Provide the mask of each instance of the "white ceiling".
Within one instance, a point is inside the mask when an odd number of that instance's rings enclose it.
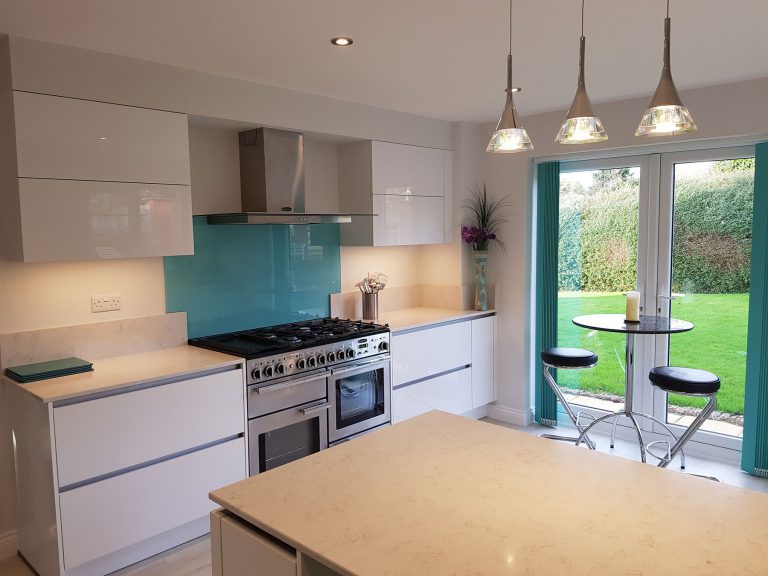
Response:
[[[508,35],[508,4],[506,0],[0,0],[0,32],[139,58],[446,120],[493,121],[503,106]],[[671,0],[673,66],[679,89],[768,76],[768,60],[764,43],[768,4],[765,0]],[[594,103],[651,94],[660,74],[665,0],[586,0],[587,86]],[[515,0],[513,33],[514,83],[524,89],[515,99],[522,115],[567,108],[576,85],[580,2],[576,0]],[[328,39],[339,34],[354,37],[353,47],[333,48]]]

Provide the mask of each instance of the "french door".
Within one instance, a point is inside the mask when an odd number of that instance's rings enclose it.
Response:
[[[743,419],[754,158],[754,146],[668,154],[657,154],[561,163],[558,323],[558,344],[594,349],[600,358],[597,368],[587,371],[560,371],[557,378],[568,398],[581,410],[596,415],[623,408],[624,378],[624,335],[587,331],[573,326],[570,320],[580,314],[624,312],[624,292],[637,289],[641,294],[641,314],[678,317],[695,323],[693,332],[671,336],[645,336],[636,339],[634,409],[657,417],[680,434],[704,404],[696,398],[668,395],[651,387],[646,375],[653,366],[672,364],[700,368],[719,374],[722,383],[716,420],[711,418],[694,438],[700,452],[714,451],[727,458],[727,451],[740,451]],[[663,432],[659,426],[643,418],[642,425],[651,436]],[[618,426],[629,424],[621,418]]]

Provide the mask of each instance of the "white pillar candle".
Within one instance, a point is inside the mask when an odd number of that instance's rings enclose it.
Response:
[[[639,322],[639,315],[640,293],[635,291],[627,293],[626,305],[626,309],[625,320],[631,322]]]

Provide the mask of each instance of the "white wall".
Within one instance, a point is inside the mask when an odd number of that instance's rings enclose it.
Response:
[[[635,137],[634,132],[650,97],[597,105],[594,112],[601,117],[610,139],[602,144],[578,146],[563,146],[554,143],[554,137],[564,118],[565,111],[522,118],[521,123],[528,131],[535,148],[532,153],[487,155],[485,161],[485,175],[490,190],[512,195],[511,219],[500,234],[508,246],[508,253],[492,251],[489,261],[489,281],[497,284],[498,336],[499,340],[498,401],[504,415],[521,423],[531,416],[532,387],[528,364],[531,302],[529,292],[531,273],[528,260],[534,231],[531,227],[531,181],[533,173],[533,159],[555,155],[588,156],[614,149],[637,152],[666,151],[671,145],[683,150],[686,146],[721,145],[716,139],[754,135],[768,135],[768,78],[686,91],[680,93],[699,127],[699,132],[687,136],[649,140]],[[484,129],[487,141],[495,127],[488,125]]]

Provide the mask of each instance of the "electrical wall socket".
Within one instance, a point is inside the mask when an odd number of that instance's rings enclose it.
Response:
[[[121,306],[121,298],[119,293],[104,295],[91,295],[91,308],[93,313],[120,310]]]

